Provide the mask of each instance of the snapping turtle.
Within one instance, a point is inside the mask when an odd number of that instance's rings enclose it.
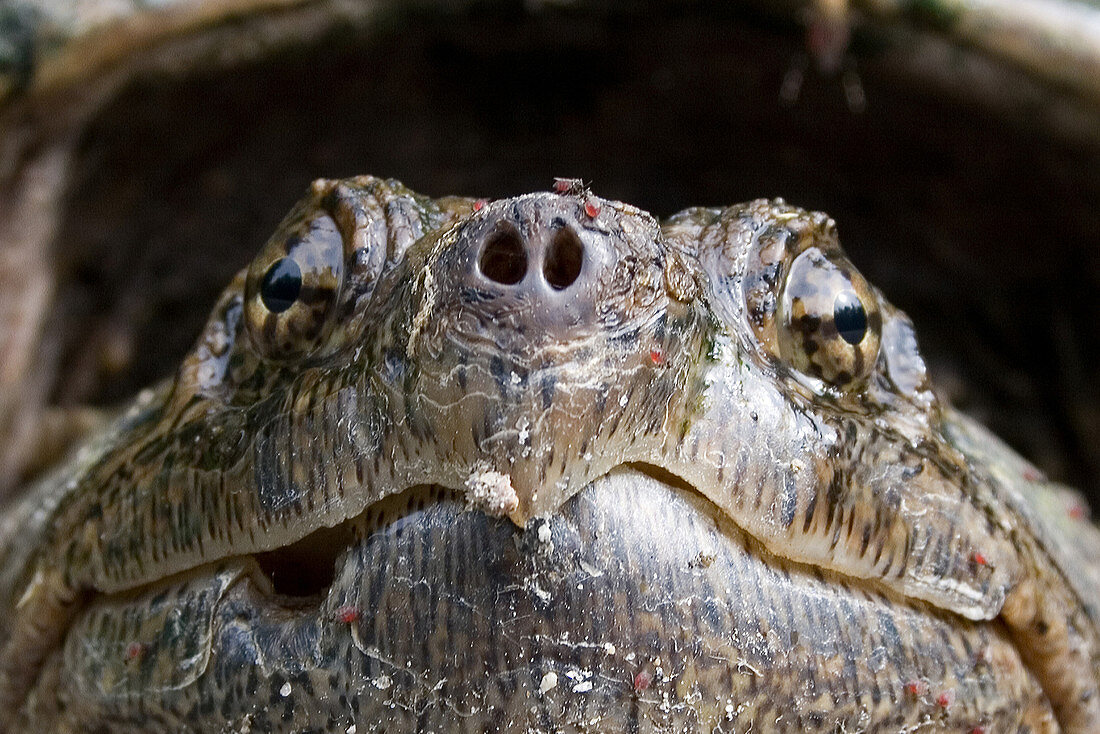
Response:
[[[311,463],[301,431],[346,436],[357,424],[324,410],[291,429],[264,385],[235,382],[263,372],[276,382],[307,366],[322,370],[333,354],[293,346],[342,339],[324,299],[347,279],[316,264],[334,256],[334,239],[299,270],[306,287],[291,296],[294,269],[273,271],[267,303],[253,273],[251,315],[283,306],[271,338],[286,339],[227,373],[216,355],[238,343],[240,322],[227,310],[214,317],[182,383],[227,403],[229,415],[179,414],[185,389],[159,388],[93,438],[73,461],[18,502],[5,522],[8,729],[37,723],[73,729],[902,728],[923,723],[978,730],[1052,727],[1051,706],[1067,729],[1090,730],[1094,544],[1076,496],[1047,483],[987,434],[929,398],[927,405],[844,396],[880,384],[860,373],[872,353],[886,360],[897,336],[854,350],[764,323],[752,325],[765,367],[756,383],[748,361],[734,384],[757,385],[752,433],[731,417],[730,437],[768,434],[780,442],[750,452],[715,451],[684,468],[687,459],[626,454],[560,506],[553,487],[540,498],[498,455],[373,503],[354,515],[348,507],[313,498],[316,517],[279,530],[301,487],[331,487],[326,461]],[[195,311],[190,290],[166,307],[148,304],[149,293],[174,292],[149,274],[169,273],[178,280],[224,282],[204,268],[237,268],[234,259],[195,256],[201,267],[148,253],[194,253],[202,242],[217,254],[273,224],[305,170],[445,170],[431,190],[461,188],[498,194],[528,188],[511,177],[517,160],[542,161],[507,135],[513,107],[554,129],[553,107],[572,123],[547,170],[581,159],[605,186],[667,212],[687,200],[727,200],[776,190],[824,206],[799,185],[851,192],[856,213],[883,208],[890,238],[913,246],[911,219],[936,222],[930,238],[946,250],[970,231],[997,231],[999,241],[1015,237],[1041,244],[1043,264],[1058,269],[1047,242],[1079,242],[1086,252],[1097,231],[1095,207],[1054,207],[1096,182],[1067,172],[1088,169],[1094,154],[1070,147],[1023,168],[1039,195],[980,197],[973,178],[963,178],[965,199],[949,195],[951,153],[892,131],[900,157],[876,141],[873,125],[861,125],[902,97],[954,93],[989,103],[999,126],[1038,122],[1059,138],[1095,140],[1098,13],[1092,3],[851,3],[865,13],[861,27],[890,34],[877,68],[857,49],[867,86],[868,115],[820,118],[811,131],[828,130],[821,160],[793,155],[806,130],[755,117],[778,93],[791,51],[777,58],[758,39],[777,29],[752,22],[748,34],[727,22],[742,10],[684,24],[684,12],[582,4],[522,13],[528,21],[493,26],[485,5],[419,3],[409,22],[399,4],[318,0],[15,1],[0,7],[0,491],[11,485],[29,449],[39,449],[38,413],[46,400],[86,399],[87,390],[49,382],[69,369],[87,383],[88,363],[107,365],[95,377],[123,396],[144,374],[114,380],[115,364],[157,365],[149,345],[193,335],[171,322],[174,311]],[[109,510],[68,539],[82,510],[96,515],[95,504],[71,507],[83,487],[117,461],[111,485],[211,488],[247,452],[265,460],[253,485],[237,476],[220,495],[172,492],[139,524],[138,507]],[[691,242],[722,229],[702,211],[671,220],[661,249],[673,246],[675,302],[737,320],[709,291],[713,266]],[[922,529],[914,539],[905,522],[924,511],[889,486],[937,487],[929,457],[955,456],[937,471],[955,480],[977,510],[954,517],[957,525],[998,527],[988,549],[962,536]],[[98,265],[130,289],[108,322],[142,322],[152,338],[133,344],[108,330],[107,346],[71,349],[57,335],[71,329],[80,338],[94,329],[85,304],[51,306],[54,291],[95,290]],[[708,393],[695,384],[699,406],[684,406],[680,380],[699,377],[699,355],[651,349],[628,401],[669,392],[660,438],[671,440],[676,410],[701,409]],[[379,238],[401,242],[466,217],[477,202],[450,200],[433,204],[391,185],[349,183],[365,200],[399,201],[394,212],[427,210]],[[582,254],[601,251],[579,235],[580,246],[502,238],[494,283],[516,276],[519,251],[565,253],[544,273],[550,292],[579,293],[570,277]],[[720,493],[737,463],[706,476],[707,461],[733,456],[746,463],[738,487],[795,483],[750,512]],[[521,405],[493,451],[562,434],[581,436],[589,420],[540,428]],[[879,175],[836,174],[837,150],[864,151],[885,168],[903,168],[912,189]],[[859,334],[861,306],[871,335],[897,322],[872,325],[871,300],[855,287],[838,312],[845,336]],[[722,122],[709,136],[702,111],[675,126],[691,145],[674,136],[654,107],[713,107]],[[254,486],[259,506],[206,536],[196,523],[239,508],[237,486]],[[903,539],[930,567],[914,569],[893,558],[897,578],[882,580],[890,548]],[[810,31],[849,22],[846,3],[817,2]],[[657,100],[609,125],[583,117],[588,109],[633,110],[631,100]],[[802,261],[810,282],[840,283],[828,260]],[[937,199],[974,222],[961,236],[934,209]],[[782,445],[781,414],[811,433],[798,447]],[[861,426],[848,444],[826,418],[832,408]],[[997,168],[999,156],[981,160],[979,179],[1023,179]],[[523,63],[514,46],[554,61],[552,76]],[[744,208],[746,222],[792,212],[778,204]],[[463,426],[425,425],[430,410],[412,411],[409,431],[454,430]],[[397,250],[344,273],[373,273],[400,260]],[[804,507],[806,487],[833,471],[828,491]],[[347,63],[347,46],[379,44],[366,63]],[[746,3],[788,19],[802,3]],[[540,339],[570,339],[547,310]],[[561,298],[562,312],[583,324],[584,299]],[[134,437],[161,431],[165,445],[137,452]],[[783,115],[814,114],[811,88]],[[981,152],[981,120],[958,138]],[[922,445],[922,410],[942,436]],[[905,395],[927,394],[917,378],[892,386]],[[495,115],[461,99],[502,99]],[[950,515],[952,497],[931,492],[925,498]],[[460,95],[432,85],[440,68]],[[111,558],[81,558],[92,547],[113,548]],[[891,379],[923,372],[887,364]],[[846,449],[812,461],[816,445]],[[125,476],[143,461],[159,473]],[[546,105],[532,105],[516,88],[532,90]],[[971,564],[974,579],[959,582],[960,564]],[[604,210],[580,188],[566,193]],[[299,228],[299,235],[324,242],[325,233]],[[544,388],[551,405],[569,391]],[[1031,609],[1031,589],[1050,598]],[[762,131],[777,130],[770,145],[760,145]],[[485,47],[505,62],[484,64]],[[747,57],[723,55],[725,48],[747,49]]]
[[[110,426],[6,509],[0,529],[0,691],[5,731],[796,731],[1096,731],[1100,725],[1100,538],[1074,492],[1054,483],[932,392],[910,321],[865,280],[841,251],[833,220],[777,200],[684,211],[663,221],[568,182],[552,191],[493,201],[419,196],[395,181],[361,178],[317,181],[246,270],[231,282],[174,380],[146,392]]]

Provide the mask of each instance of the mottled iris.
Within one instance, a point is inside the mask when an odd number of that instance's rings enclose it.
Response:
[[[781,294],[778,310],[779,324],[778,333],[781,356],[788,364],[804,374],[824,380],[836,387],[847,388],[864,380],[874,368],[879,346],[881,319],[874,296],[866,282],[842,254],[809,247],[796,256],[791,263]]]

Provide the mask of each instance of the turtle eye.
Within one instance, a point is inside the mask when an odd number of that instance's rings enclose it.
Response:
[[[867,330],[867,317],[866,310],[858,296],[852,290],[844,290],[837,294],[833,304],[833,319],[839,336],[850,345],[857,346],[862,342]]]
[[[246,288],[246,304],[247,324],[252,342],[263,357],[276,362],[305,356],[317,350],[331,329],[331,312],[341,290],[344,267],[344,250],[343,239],[334,220],[324,212],[299,213],[283,225],[250,266]]]
[[[260,286],[260,294],[261,300],[265,307],[273,313],[280,313],[291,307],[294,303],[301,291],[302,277],[301,269],[291,257],[285,257],[278,260],[270,266],[264,276]]]
[[[861,275],[843,257],[829,257],[817,247],[811,247],[799,254],[791,264],[780,298],[778,313],[778,333],[781,358],[796,370],[842,388],[853,386],[863,381],[874,367],[879,351],[881,320],[877,299]]]

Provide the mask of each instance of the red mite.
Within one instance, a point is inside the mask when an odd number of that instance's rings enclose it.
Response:
[[[1076,520],[1083,519],[1085,516],[1085,508],[1080,504],[1075,503],[1069,507],[1068,512],[1070,518]]]
[[[559,177],[554,179],[554,191],[559,194],[564,195],[577,195],[584,192],[586,188],[582,179],[576,178],[561,178]]]
[[[635,691],[637,692],[646,690],[650,685],[652,681],[652,675],[643,670],[635,674],[633,681],[633,686]]]
[[[129,662],[133,661],[142,655],[144,651],[144,644],[135,641],[128,644],[125,651],[125,661]]]
[[[988,566],[988,560],[981,552],[975,551],[971,553],[971,557],[974,563],[980,566]]]
[[[947,709],[954,703],[955,695],[953,690],[946,690],[939,694],[936,699],[936,703],[940,708]]]
[[[982,725],[976,725],[970,729],[969,734],[987,734],[988,731],[986,727]]]
[[[595,218],[600,212],[600,206],[597,200],[593,197],[588,197],[585,202],[584,207],[585,214],[590,218]]]
[[[485,207],[488,202],[486,199],[479,199],[474,202],[473,206],[474,212],[479,211]]]
[[[664,364],[665,360],[664,353],[660,350],[650,350],[650,356],[651,362],[655,365],[659,366]]]
[[[927,692],[927,686],[923,681],[917,680],[911,680],[905,684],[904,688],[906,693],[911,696],[918,696]]]
[[[360,614],[359,610],[349,605],[339,607],[336,611],[334,615],[337,621],[346,624],[350,624],[356,622],[359,618]]]

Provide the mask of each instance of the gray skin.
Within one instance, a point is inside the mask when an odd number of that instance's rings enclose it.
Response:
[[[534,731],[1100,731],[1100,538],[1076,494],[1051,483],[982,428],[940,402],[929,386],[910,323],[847,262],[830,218],[774,201],[684,211],[664,222],[566,181],[550,192],[497,201],[422,198],[392,180],[317,181],[249,267],[229,286],[174,381],[148,391],[108,429],[6,509],[0,528],[0,715],[4,731]]]

